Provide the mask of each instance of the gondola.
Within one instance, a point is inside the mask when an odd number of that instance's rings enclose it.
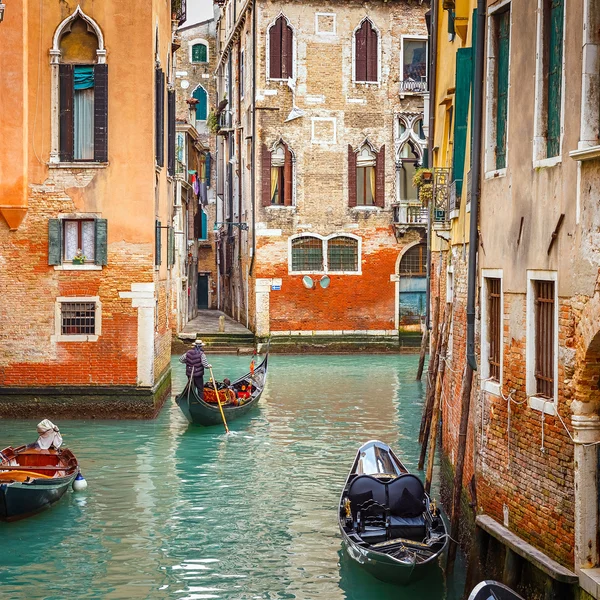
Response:
[[[347,553],[374,576],[383,581],[399,584],[406,584],[426,576],[431,572],[440,568],[438,559],[446,550],[448,539],[445,524],[435,504],[425,492],[422,482],[416,475],[410,473],[386,444],[373,440],[360,447],[347,479],[340,499],[339,512],[339,526]]]
[[[268,351],[260,364],[256,366],[254,370],[232,382],[228,389],[218,390],[222,408],[227,421],[229,422],[246,414],[257,404],[264,388],[267,374]],[[189,422],[198,425],[207,426],[218,425],[223,423],[213,386],[211,382],[205,383],[204,390],[205,399],[201,399],[191,377],[182,392],[176,398],[176,402]]]
[[[476,586],[469,595],[468,600],[524,600],[521,596],[503,584],[495,581],[483,581]]]
[[[69,449],[42,449],[38,447],[21,446],[16,448],[8,447],[0,452],[0,521],[14,521],[30,516],[52,505],[62,497],[79,473],[79,466],[76,458]]]

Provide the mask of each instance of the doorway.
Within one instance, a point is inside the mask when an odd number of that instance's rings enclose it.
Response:
[[[209,280],[209,276],[200,274],[198,275],[197,294],[197,305],[198,309],[209,309],[208,302]]]

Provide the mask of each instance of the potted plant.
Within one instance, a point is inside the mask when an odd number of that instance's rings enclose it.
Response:
[[[73,255],[72,263],[82,265],[86,262],[85,261],[86,258],[81,249],[77,249],[77,250],[74,256]]]
[[[423,206],[427,206],[429,202],[433,197],[433,169],[421,168],[416,170],[413,179],[413,186],[418,189],[419,199]]]
[[[219,132],[220,126],[218,117],[215,112],[211,110],[207,117],[207,126],[210,132],[215,135]]]

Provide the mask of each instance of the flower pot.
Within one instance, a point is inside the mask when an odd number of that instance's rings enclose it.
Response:
[[[433,173],[425,171],[422,174],[422,181],[426,182],[430,182],[432,179]]]
[[[85,263],[85,259],[73,258],[72,261],[73,264],[82,265]]]

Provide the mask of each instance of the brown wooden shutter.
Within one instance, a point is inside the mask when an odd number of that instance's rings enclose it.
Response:
[[[376,32],[370,23],[366,22],[367,27],[366,30],[366,77],[365,81],[374,82],[378,82],[378,37]]]
[[[263,144],[262,151],[262,168],[261,172],[262,180],[262,206],[271,206],[271,153],[266,144]]]
[[[281,78],[282,68],[282,25],[283,19],[281,16],[269,31],[269,57],[270,61],[269,68],[269,74],[270,78],[278,79]]]
[[[357,167],[356,154],[350,144],[348,147],[348,204],[351,208],[357,206],[357,192],[356,187],[357,183],[356,178],[356,169]]]
[[[107,143],[108,145],[108,65],[104,64],[99,64],[94,66],[94,160],[97,162],[108,162]]]
[[[383,208],[385,205],[385,145],[383,145],[377,154],[375,167],[376,173],[375,172],[376,180],[376,195],[374,205]]]
[[[367,73],[367,39],[366,39],[368,23],[365,21],[359,30],[355,33],[355,81],[366,81]]]
[[[292,157],[291,153],[287,146],[285,146],[284,176],[284,205],[289,206],[293,205],[293,180]]]
[[[73,101],[73,90],[74,86],[73,75],[73,65],[69,64],[59,64],[59,92],[60,96],[59,125],[60,131],[59,133],[60,145],[59,157],[61,162],[73,162],[74,132]]]
[[[281,57],[281,78],[291,78],[293,73],[293,31],[282,19],[282,39],[281,46],[282,50]]]

